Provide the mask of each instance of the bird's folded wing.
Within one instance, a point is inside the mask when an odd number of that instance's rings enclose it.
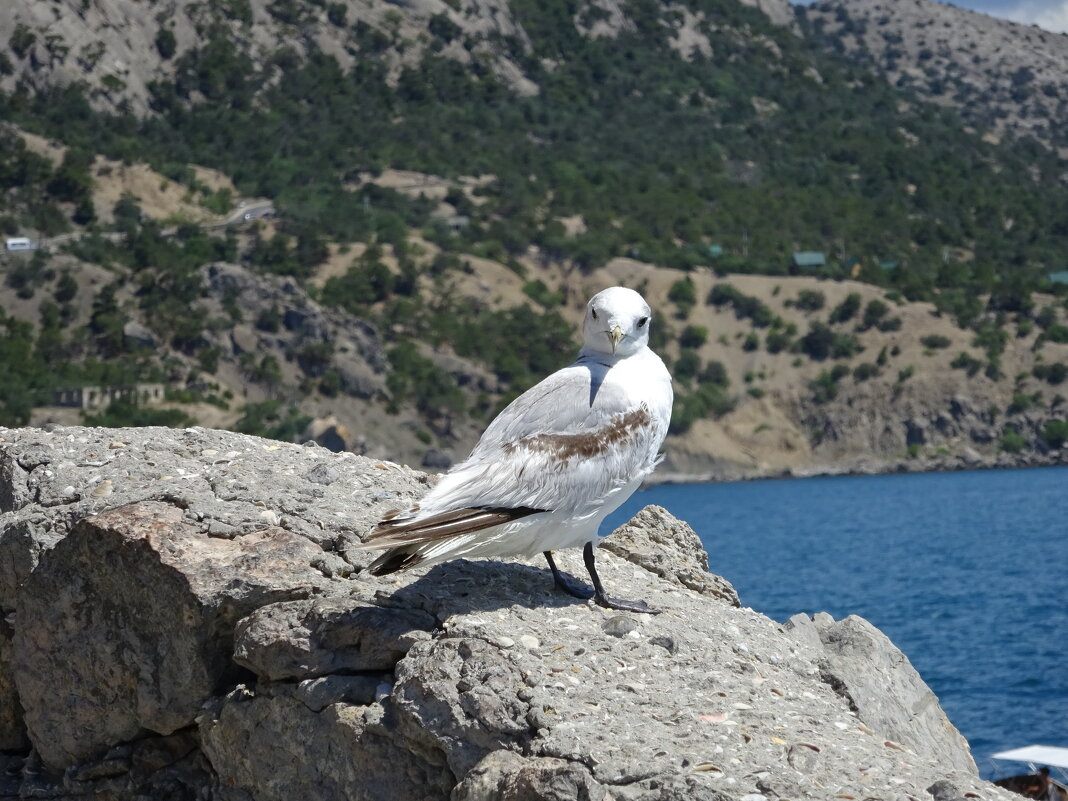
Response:
[[[377,549],[428,543],[459,535],[472,533],[538,513],[543,510],[524,507],[515,508],[471,507],[447,511],[420,519],[412,520],[408,517],[395,518],[381,521],[364,543],[357,547],[365,549]]]
[[[628,404],[621,397],[608,404],[607,396],[591,406],[589,370],[573,366],[552,375],[515,400],[492,423],[468,459],[449,472],[420,502],[427,514],[468,507],[525,508],[564,512],[571,515],[591,514],[613,494],[651,471],[667,425],[643,403]]]

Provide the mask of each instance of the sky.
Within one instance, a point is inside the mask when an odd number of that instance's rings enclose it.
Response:
[[[954,0],[951,4],[1025,24],[1035,24],[1053,32],[1068,32],[1068,0]],[[812,0],[797,0],[800,4],[807,5]]]

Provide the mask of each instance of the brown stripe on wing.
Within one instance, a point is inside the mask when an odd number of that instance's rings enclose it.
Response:
[[[437,541],[458,535],[476,532],[545,511],[526,507],[513,508],[495,507],[471,507],[446,512],[416,521],[395,521],[388,519],[379,523],[361,547],[368,549],[389,548],[407,545],[416,545]]]
[[[651,416],[647,408],[643,405],[637,409],[614,416],[606,425],[589,432],[570,434],[539,434],[526,437],[504,446],[505,451],[509,453],[521,448],[536,452],[545,452],[565,463],[575,457],[586,459],[601,455],[614,445],[633,435],[637,430],[646,426],[651,422]]]

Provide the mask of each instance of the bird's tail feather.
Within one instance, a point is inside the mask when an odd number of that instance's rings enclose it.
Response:
[[[471,507],[441,513],[412,521],[411,516],[394,516],[379,523],[367,539],[359,547],[363,549],[390,549],[371,563],[368,569],[372,575],[384,575],[413,567],[425,561],[426,545],[448,539],[457,538],[523,518],[544,511],[527,507],[510,508],[498,507]]]

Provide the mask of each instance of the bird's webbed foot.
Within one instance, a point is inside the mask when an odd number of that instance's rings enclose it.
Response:
[[[613,598],[602,593],[594,593],[595,601],[598,605],[608,609],[656,615],[661,613],[661,610],[652,607],[642,600],[629,600]]]

